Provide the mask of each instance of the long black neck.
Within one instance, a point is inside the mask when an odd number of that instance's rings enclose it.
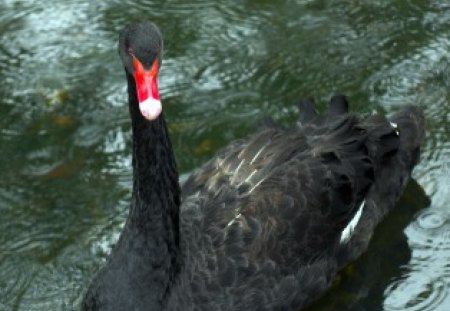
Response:
[[[124,229],[122,240],[127,239],[123,246],[143,263],[135,267],[131,273],[138,273],[137,278],[139,283],[141,276],[145,285],[136,284],[136,286],[147,286],[148,295],[154,297],[152,303],[155,307],[164,303],[178,269],[179,239],[179,218],[180,192],[177,169],[168,132],[164,118],[162,113],[155,121],[150,121],[144,118],[139,109],[134,78],[127,73],[129,100],[129,107],[132,123],[133,151],[133,187],[132,202],[127,223]]]
[[[138,222],[139,218],[149,224],[152,220],[145,218],[149,211],[158,211],[169,215],[176,214],[176,219],[171,220],[176,226],[172,232],[178,231],[178,215],[180,199],[180,192],[177,168],[169,135],[164,118],[163,113],[154,121],[149,121],[143,117],[139,109],[134,78],[127,73],[129,100],[129,107],[132,124],[133,150],[133,197],[145,205],[144,210],[135,207],[131,209],[130,217]]]

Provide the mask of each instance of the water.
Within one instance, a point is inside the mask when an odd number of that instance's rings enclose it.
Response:
[[[396,209],[377,230],[368,252],[339,275],[331,291],[307,310],[441,310],[450,311],[450,5],[447,0],[370,1],[307,0],[259,1],[116,1],[34,1],[2,0],[0,7],[0,310],[76,310],[85,288],[93,274],[104,261],[123,224],[130,195],[130,130],[126,104],[124,77],[116,51],[117,32],[127,23],[142,18],[151,19],[161,26],[165,39],[165,56],[159,83],[181,173],[186,174],[212,156],[217,149],[250,132],[268,115],[286,125],[296,118],[295,102],[300,96],[313,95],[322,107],[333,92],[349,94],[355,110],[361,112],[382,111],[390,113],[411,102],[423,108],[427,117],[427,138],[420,164],[414,172],[414,179]],[[430,204],[421,187],[431,199]]]

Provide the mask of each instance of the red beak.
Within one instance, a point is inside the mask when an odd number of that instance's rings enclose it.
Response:
[[[137,58],[133,56],[134,74],[140,110],[144,117],[150,120],[154,120],[158,117],[162,110],[159,93],[157,81],[158,74],[159,68],[159,62],[156,58],[152,65],[152,67],[147,71],[142,64]]]

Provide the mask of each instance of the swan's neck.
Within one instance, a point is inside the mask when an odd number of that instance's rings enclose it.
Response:
[[[176,227],[171,229],[172,233],[178,229],[178,215],[180,199],[180,192],[176,164],[169,135],[164,118],[163,113],[154,121],[149,121],[144,118],[139,110],[136,94],[134,82],[129,80],[129,106],[132,123],[133,151],[133,202],[138,201],[140,205],[133,205],[131,209],[130,218],[138,222],[145,221],[145,225],[154,222],[153,218],[154,214],[148,219],[149,212],[174,216],[174,211],[177,219],[172,219],[171,223]]]
[[[179,236],[179,220],[180,190],[176,165],[168,132],[162,113],[155,121],[148,121],[140,113],[137,100],[134,79],[128,75],[128,82],[130,113],[132,121],[133,149],[133,197],[128,219],[119,242],[123,250],[127,252],[126,256],[132,260],[129,273],[135,276],[136,287],[147,287],[145,295],[153,296],[155,306],[163,303],[178,270]],[[144,284],[139,284],[141,280]]]

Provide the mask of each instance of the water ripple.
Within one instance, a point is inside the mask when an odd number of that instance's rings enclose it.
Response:
[[[450,214],[448,210],[431,207],[418,214],[415,221],[406,228],[405,232],[408,238],[408,243],[412,250],[412,257],[410,262],[405,269],[407,270],[403,277],[391,283],[385,292],[385,306],[386,310],[422,311],[429,310],[446,310],[450,302],[449,289],[448,285],[450,282],[450,253]]]
[[[117,32],[126,24],[144,18],[154,20],[161,28],[165,38],[165,53],[160,79],[161,93],[180,170],[183,174],[197,167],[224,145],[251,132],[267,115],[285,124],[297,117],[295,103],[301,95],[315,95],[321,110],[333,92],[344,92],[353,99],[353,108],[359,112],[369,112],[374,109],[392,112],[406,103],[419,103],[427,117],[427,140],[422,152],[422,162],[413,174],[432,197],[433,207],[419,214],[406,230],[412,258],[385,293],[385,310],[448,310],[449,298],[450,261],[448,204],[450,196],[450,167],[446,164],[450,155],[449,117],[450,64],[448,60],[450,7],[447,0],[367,1],[308,0],[296,1],[261,1],[157,0],[53,1],[51,5],[44,1],[5,0],[0,2],[0,173],[0,283],[0,310],[73,310],[77,308],[83,288],[109,252],[126,217],[131,185],[130,129],[124,76],[116,51]]]
[[[444,214],[445,213],[437,211],[431,210],[427,210],[423,212],[417,217],[416,223],[419,227],[426,230],[435,229],[436,229],[442,226],[449,220],[449,216]]]
[[[415,279],[410,279],[407,281],[400,280],[391,284],[387,289],[385,293],[388,297],[385,301],[384,307],[386,311],[421,311],[438,310],[437,308],[442,305],[448,295],[448,287],[445,280],[437,279],[429,280],[429,282],[423,285],[423,278],[413,280]]]

